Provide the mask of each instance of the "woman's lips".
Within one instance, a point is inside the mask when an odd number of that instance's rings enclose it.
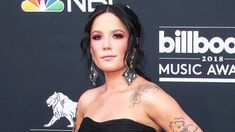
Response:
[[[104,55],[106,56],[102,56],[101,58],[106,61],[110,61],[111,60],[115,57],[117,56],[113,55]]]

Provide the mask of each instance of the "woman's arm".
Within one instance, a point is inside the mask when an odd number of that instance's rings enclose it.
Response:
[[[78,104],[77,104],[75,117],[74,121],[74,125],[72,131],[73,132],[78,132],[78,130],[80,127],[80,125],[83,119],[84,115],[84,108],[82,96],[81,96],[79,100],[78,99]]]
[[[86,112],[87,109],[95,94],[94,95],[94,90],[90,90],[92,89],[85,91],[80,97],[78,101],[78,102],[77,106],[76,111],[74,122],[74,126],[72,130],[72,132],[78,132],[79,129],[82,121]]]
[[[76,112],[74,122],[74,126],[72,130],[72,132],[78,132],[79,129],[82,121],[86,112],[88,107],[89,107],[91,103],[94,99],[96,96],[97,92],[96,91],[98,90],[94,89],[90,89],[86,91],[80,96],[80,97],[78,101],[77,108],[76,107]]]
[[[202,131],[198,125],[185,113],[175,100],[159,87],[158,86],[154,84],[150,84],[141,88],[140,92],[142,92],[142,100],[146,114],[153,120],[161,126],[165,131],[170,132],[202,132]]]

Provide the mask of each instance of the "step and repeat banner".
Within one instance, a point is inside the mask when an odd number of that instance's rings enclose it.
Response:
[[[235,1],[231,0],[181,0],[179,1],[173,0],[69,0],[6,0],[1,2],[0,23],[0,103],[1,107],[0,132],[17,132],[70,131],[73,124],[73,119],[78,98],[83,92],[91,87],[88,77],[87,67],[80,48],[80,43],[82,34],[88,15],[93,11],[95,6],[99,4],[108,4],[123,3],[128,5],[139,16],[143,29],[143,36],[140,41],[145,53],[143,65],[144,72],[157,84],[177,100],[182,107],[205,132],[231,132],[235,130],[235,14]]]

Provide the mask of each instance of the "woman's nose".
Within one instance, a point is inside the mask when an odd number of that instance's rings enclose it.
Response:
[[[105,39],[105,40],[103,44],[103,50],[106,50],[111,49],[111,46],[109,38]]]

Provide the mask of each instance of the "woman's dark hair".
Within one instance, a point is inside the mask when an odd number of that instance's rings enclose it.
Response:
[[[87,59],[88,67],[89,68],[90,67],[92,62],[92,58],[90,50],[90,34],[92,25],[96,17],[106,12],[109,12],[113,14],[118,17],[125,26],[128,31],[129,35],[128,41],[128,45],[127,49],[125,53],[124,60],[122,60],[127,62],[123,64],[127,64],[129,68],[132,55],[134,55],[133,66],[134,69],[137,74],[147,79],[143,72],[140,69],[140,65],[143,57],[143,53],[141,49],[139,44],[141,33],[141,26],[139,22],[139,20],[135,13],[127,6],[121,4],[107,5],[109,4],[105,5],[98,5],[95,9],[93,13],[91,13],[85,26],[84,33],[84,35],[81,42],[81,48],[83,52]]]

